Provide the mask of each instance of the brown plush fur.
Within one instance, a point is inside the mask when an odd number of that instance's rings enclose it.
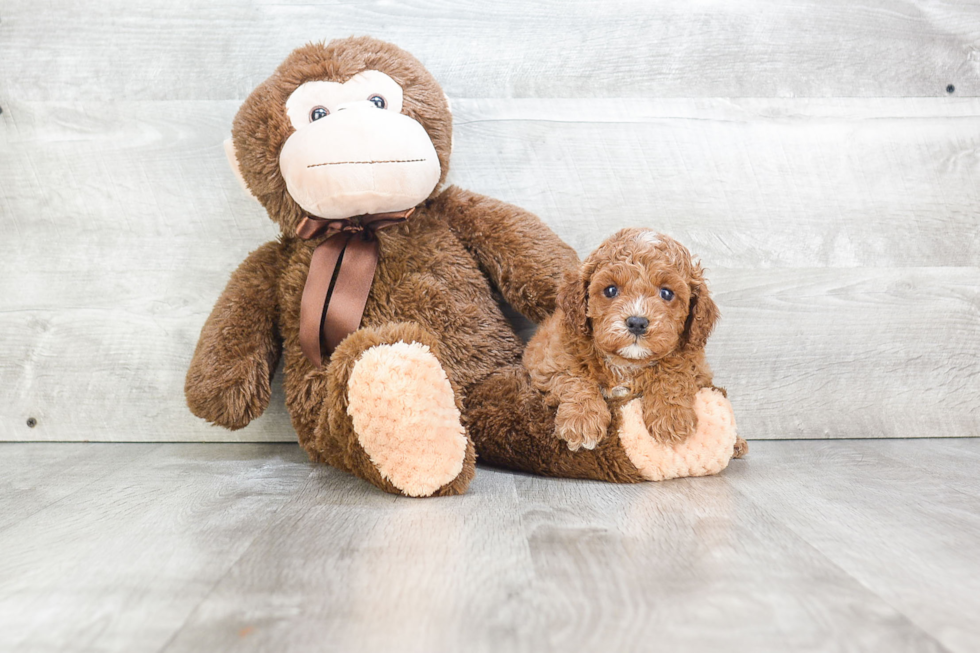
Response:
[[[437,82],[418,60],[397,46],[369,37],[333,40],[328,44],[310,44],[293,51],[270,77],[250,94],[234,119],[232,136],[242,175],[250,190],[287,235],[292,236],[298,223],[305,215],[303,210],[289,195],[279,169],[279,155],[284,143],[294,130],[285,112],[285,102],[293,91],[307,81],[345,82],[355,75],[366,70],[376,70],[386,73],[404,89],[403,113],[416,120],[424,127],[435,147],[441,167],[440,180],[429,199],[436,197],[448,171],[452,139],[452,119],[445,95]]]
[[[564,442],[555,436],[555,407],[548,405],[544,394],[535,387],[526,369],[521,365],[511,365],[496,372],[468,393],[466,400],[466,413],[469,432],[479,453],[481,462],[500,467],[555,477],[589,479],[623,483],[644,482],[644,478],[624,452],[617,434],[620,418],[618,409],[624,402],[615,399],[609,403],[613,417],[608,434],[593,450],[571,451]]]
[[[277,329],[279,318],[277,295],[278,275],[282,265],[282,251],[278,241],[264,245],[249,256],[233,274],[202,330],[186,380],[185,395],[189,406],[194,415],[205,416],[212,422],[233,430],[243,428],[267,408],[271,393],[270,383],[280,357]]]
[[[196,415],[228,428],[241,428],[263,412],[270,398],[270,380],[282,355],[287,405],[300,442],[312,459],[344,469],[391,493],[402,492],[379,472],[359,442],[349,413],[348,382],[361,354],[375,346],[402,342],[426,345],[444,369],[469,438],[461,473],[433,493],[437,496],[463,493],[473,476],[476,454],[492,464],[549,475],[635,483],[644,479],[622,451],[616,431],[622,399],[608,400],[612,418],[608,434],[592,451],[571,452],[554,433],[556,406],[549,406],[520,363],[521,344],[498,307],[499,296],[532,320],[541,321],[554,311],[563,272],[578,270],[578,256],[536,217],[516,207],[453,187],[434,190],[406,223],[378,232],[380,259],[359,330],[344,339],[321,369],[311,365],[299,346],[299,306],[313,251],[323,239],[301,240],[293,234],[304,212],[289,196],[279,170],[278,153],[293,130],[284,110],[285,99],[302,83],[313,80],[344,81],[366,69],[386,72],[404,88],[404,112],[422,124],[436,148],[443,180],[448,170],[452,129],[451,116],[440,87],[415,58],[392,45],[368,38],[354,38],[299,48],[245,102],[234,121],[233,139],[244,181],[282,230],[280,238],[257,249],[236,270],[205,324],[186,378],[186,401]],[[685,331],[686,342],[695,348],[702,346],[713,319],[698,319],[696,311]],[[566,315],[573,315],[574,293],[563,294]]]
[[[525,352],[524,361],[536,386],[546,393],[550,404],[557,405],[556,432],[572,449],[591,448],[605,436],[611,419],[605,399],[617,393],[620,398],[642,397],[645,422],[654,437],[665,443],[680,442],[694,431],[697,421],[692,404],[698,389],[711,385],[712,377],[704,355],[704,346],[719,314],[708,292],[700,266],[693,262],[687,249],[671,238],[641,229],[625,229],[608,239],[586,259],[578,275],[569,275],[560,291],[557,312],[543,324]],[[626,320],[632,316],[650,320],[646,332],[636,336],[627,330]],[[669,301],[661,297],[662,289],[675,294]],[[616,290],[614,298],[603,295],[606,288]]]
[[[415,341],[429,346],[449,378],[465,424],[474,422],[467,414],[466,394],[494,371],[518,363],[522,345],[497,306],[495,291],[531,319],[541,319],[553,309],[562,271],[577,265],[577,256],[536,217],[515,207],[453,187],[435,190],[406,223],[378,232],[380,259],[359,330],[347,337],[321,369],[313,366],[302,354],[299,343],[299,306],[313,250],[323,239],[306,241],[293,236],[303,211],[288,194],[278,168],[278,152],[292,131],[283,102],[300,84],[312,80],[343,81],[369,68],[387,73],[404,88],[404,113],[418,120],[428,132],[439,156],[443,179],[448,169],[452,126],[446,100],[437,83],[415,58],[392,45],[368,38],[354,38],[297,49],[245,102],[234,121],[233,138],[244,180],[282,230],[281,238],[258,249],[238,268],[205,324],[187,376],[187,403],[196,415],[229,428],[240,428],[263,412],[269,401],[269,381],[282,352],[286,402],[301,444],[314,459],[351,472],[389,492],[399,492],[376,469],[360,445],[348,414],[347,385],[353,366],[364,351],[376,345]],[[435,493],[456,494],[464,491],[474,473],[475,450],[470,443],[461,475]]]

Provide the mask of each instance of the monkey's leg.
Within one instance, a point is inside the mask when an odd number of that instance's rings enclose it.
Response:
[[[544,395],[533,386],[525,367],[514,365],[500,370],[468,389],[466,401],[466,418],[480,461],[496,466],[549,476],[594,479],[615,482],[639,482],[645,480],[622,450],[615,432],[618,424],[617,411],[613,411],[613,421],[609,433],[591,450],[569,451],[567,444],[555,434],[556,407],[547,405]]]
[[[682,443],[672,446],[659,443],[648,432],[643,422],[641,405],[638,400],[613,406],[613,420],[608,433],[594,450],[571,451],[554,433],[555,408],[547,406],[543,394],[534,388],[525,369],[519,365],[498,371],[472,388],[467,393],[467,416],[470,432],[481,460],[493,465],[551,476],[594,479],[615,482],[633,482],[712,474],[723,470],[734,453],[736,433],[730,405],[720,393],[705,388],[696,397],[695,407],[699,420],[698,430]]]
[[[368,481],[388,492],[418,497],[459,494],[465,491],[475,471],[475,451],[461,420],[461,404],[458,391],[448,377],[439,359],[439,345],[437,339],[417,324],[408,322],[361,329],[347,337],[332,355],[327,372],[328,397],[316,428],[314,447],[322,452],[323,459]]]

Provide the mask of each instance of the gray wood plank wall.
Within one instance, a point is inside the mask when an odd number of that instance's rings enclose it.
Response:
[[[534,210],[583,255],[622,225],[648,225],[677,237],[702,258],[724,317],[708,349],[718,379],[731,393],[742,433],[750,438],[980,436],[980,2],[847,0],[716,3],[609,1],[288,3],[174,0],[143,2],[2,0],[0,15],[0,440],[293,440],[279,390],[267,415],[239,433],[210,428],[189,415],[182,401],[182,379],[201,325],[232,269],[251,250],[276,235],[272,225],[227,169],[221,146],[241,99],[293,48],[308,41],[366,33],[393,41],[421,57],[453,100],[456,133],[451,182]]]

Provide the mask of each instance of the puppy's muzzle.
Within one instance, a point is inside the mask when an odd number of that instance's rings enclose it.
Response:
[[[626,319],[627,330],[635,336],[641,336],[646,333],[649,325],[649,321],[647,318],[639,316],[631,316]]]

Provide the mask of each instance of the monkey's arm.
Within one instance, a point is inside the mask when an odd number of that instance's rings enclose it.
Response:
[[[518,311],[535,322],[540,322],[554,310],[557,291],[566,269],[578,269],[579,262],[576,253],[536,216],[518,207],[452,186],[445,190],[436,200],[450,227],[463,244],[478,260],[482,268],[507,301]]]
[[[277,281],[282,263],[282,250],[280,242],[270,242],[251,253],[233,274],[203,327],[185,380],[185,397],[192,413],[210,422],[234,430],[245,426],[264,411],[269,402],[271,392],[270,383],[279,359],[282,345],[277,332]]]

